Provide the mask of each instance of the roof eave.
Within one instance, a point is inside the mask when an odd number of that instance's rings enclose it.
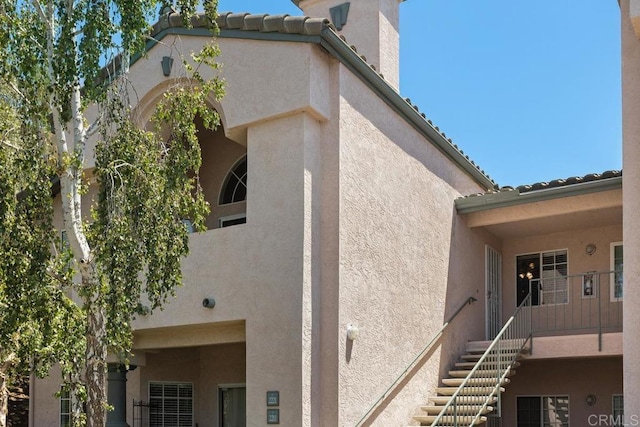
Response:
[[[353,72],[388,105],[407,120],[413,127],[435,145],[438,149],[459,166],[481,186],[486,189],[491,189],[495,187],[495,183],[483,173],[479,167],[473,163],[451,144],[448,139],[432,126],[426,120],[415,108],[399,95],[399,93],[374,70],[330,28],[326,27],[321,33],[321,45],[339,60]]]
[[[517,189],[510,191],[505,191],[474,196],[456,199],[455,204],[458,214],[463,214],[487,210],[502,208],[524,204],[582,195],[599,192],[622,189],[622,176],[617,177],[575,184],[559,187],[521,193]]]

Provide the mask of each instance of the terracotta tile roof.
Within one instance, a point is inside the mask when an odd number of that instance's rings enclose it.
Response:
[[[541,190],[566,186],[600,180],[603,180],[622,176],[622,170],[609,170],[602,173],[591,173],[581,177],[575,176],[564,179],[558,179],[547,182],[540,182],[529,185],[522,185],[515,188],[521,193],[532,191]],[[501,190],[506,189],[511,187],[502,187]]]
[[[326,18],[313,18],[301,16],[258,14],[224,12],[219,14],[216,22],[221,31],[230,30],[263,33],[275,33],[304,36],[313,36],[334,37],[341,40],[344,45],[359,57],[362,62],[384,81],[384,76],[377,71],[374,65],[368,63],[366,57],[358,53],[356,47],[349,44],[344,36],[338,34],[333,24]],[[429,120],[409,98],[404,98],[404,102],[422,118],[429,128],[435,131],[437,138],[441,138],[442,144],[446,145],[445,151],[453,153],[459,164],[467,163],[465,170],[473,170],[475,174],[481,176],[487,188],[497,186],[493,179],[471,159],[443,132]],[[154,36],[166,29],[183,27],[184,23],[180,14],[168,8],[163,10],[159,20],[153,27],[152,33]],[[199,13],[191,18],[191,25],[196,28],[207,28],[211,26],[209,21],[204,13]],[[394,95],[402,102],[401,98],[396,89],[393,89]]]
[[[466,196],[462,198],[477,197],[504,192],[516,191],[521,194],[536,191],[570,186],[583,183],[606,180],[608,179],[622,177],[622,170],[609,170],[602,173],[592,173],[582,176],[575,176],[564,179],[557,179],[546,182],[539,182],[531,184],[516,186],[518,187],[506,186],[500,187],[494,190],[490,190],[484,193],[479,193]]]
[[[270,32],[276,32],[286,34],[315,35],[319,35],[323,30],[331,25],[329,20],[325,18],[312,18],[304,16],[258,14],[225,12],[219,14],[216,23],[220,29],[247,31]],[[159,20],[153,27],[152,34],[156,34],[167,28],[183,27],[184,23],[181,15],[174,11],[170,11],[161,16]],[[191,25],[196,28],[201,27],[210,27],[210,22],[207,16],[201,12],[191,18]]]

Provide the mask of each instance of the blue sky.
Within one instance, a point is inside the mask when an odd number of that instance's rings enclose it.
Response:
[[[506,0],[408,0],[401,4],[401,74],[400,91],[403,97],[407,97],[494,179],[501,185],[517,185],[621,168],[621,108],[619,7],[615,0],[540,0],[533,2]],[[288,0],[220,0],[219,9],[223,11],[301,15],[300,11]]]

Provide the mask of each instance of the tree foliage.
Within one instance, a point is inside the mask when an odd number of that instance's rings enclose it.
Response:
[[[200,151],[194,119],[200,116],[207,127],[215,127],[220,119],[208,105],[208,99],[219,100],[223,92],[221,79],[201,77],[202,69],[216,66],[217,47],[213,43],[183,60],[182,75],[158,103],[150,125],[137,122],[135,92],[128,79],[129,57],[143,52],[150,33],[150,23],[165,4],[155,0],[36,0],[15,2],[0,0],[0,239],[0,359],[11,361],[2,373],[9,375],[35,371],[43,376],[54,362],[59,364],[76,402],[86,401],[86,414],[76,405],[76,424],[104,425],[106,401],[106,357],[108,351],[126,361],[132,346],[131,323],[136,315],[147,314],[163,304],[181,282],[180,261],[188,254],[188,234],[182,220],[190,219],[197,230],[203,230],[208,208],[199,185]],[[186,26],[198,6],[198,0],[177,0],[177,6]],[[95,139],[95,169],[86,170],[88,138]],[[217,1],[203,4],[213,28]],[[91,194],[91,210],[82,210]],[[67,236],[62,246],[60,231]]]

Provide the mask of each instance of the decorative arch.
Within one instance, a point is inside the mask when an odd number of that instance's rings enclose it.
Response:
[[[153,113],[155,106],[170,87],[182,84],[186,84],[186,80],[181,78],[176,78],[174,79],[165,79],[152,88],[140,99],[135,108],[134,113],[137,117],[140,125],[146,126],[149,122]],[[227,123],[223,108],[221,103],[217,101],[211,96],[205,101],[210,108],[216,110],[220,118],[220,123],[224,129],[227,129],[226,123]]]

